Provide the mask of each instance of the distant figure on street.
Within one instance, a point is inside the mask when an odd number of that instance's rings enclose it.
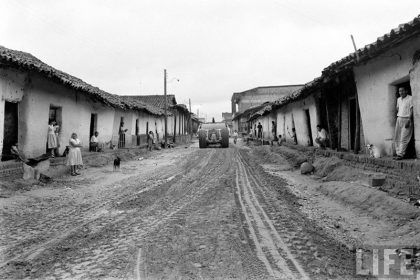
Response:
[[[254,124],[254,136],[257,137],[257,131],[256,124]]]
[[[262,137],[262,128],[263,128],[260,122],[258,122],[258,127],[257,125],[258,131],[258,136],[257,137],[261,139]]]
[[[235,130],[233,134],[234,142],[235,145],[237,142],[238,134],[239,133]]]
[[[326,131],[325,129],[320,126],[322,125],[317,125],[317,132],[316,136],[315,141],[320,147],[320,148],[325,149],[327,145],[328,136]]]
[[[66,165],[71,166],[71,175],[73,176],[80,175],[79,171],[78,173],[78,168],[83,165],[82,157],[80,148],[82,147],[82,146],[78,138],[76,133],[72,133],[71,137],[69,141],[69,153],[67,154],[67,158]]]
[[[148,149],[150,152],[153,148],[154,143],[155,145],[154,134],[152,131],[149,131],[148,138],[147,143],[148,141]]]
[[[51,157],[52,157],[56,156],[54,154],[55,149],[58,147],[57,139],[55,131],[56,131],[56,122],[52,120],[49,124],[48,126],[47,143],[47,147],[48,151],[51,155]]]
[[[412,137],[413,131],[413,107],[412,96],[408,95],[408,91],[405,87],[401,87],[397,90],[400,96],[397,100],[397,118],[395,128],[394,143],[397,156],[394,159],[399,160],[406,158],[406,153],[407,147]]]

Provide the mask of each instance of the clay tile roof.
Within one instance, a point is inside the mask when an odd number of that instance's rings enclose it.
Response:
[[[354,52],[336,62],[332,63],[327,67],[323,71],[323,75],[328,75],[333,74],[352,67],[357,64],[362,63],[375,57],[411,38],[420,35],[420,15],[411,21],[400,25],[398,27],[393,29],[388,33],[380,37],[378,37],[376,41],[361,48],[356,51],[359,56],[359,62],[356,61],[356,52]]]
[[[160,115],[161,113],[158,108],[154,108],[153,106],[147,106],[143,104],[124,101],[117,95],[111,94],[89,84],[78,78],[64,72],[56,69],[43,62],[31,54],[24,52],[10,49],[0,46],[0,67],[5,68],[9,67],[12,68],[25,71],[32,71],[40,74],[46,78],[53,81],[75,90],[84,92],[90,97],[106,105],[116,108],[124,109],[145,110],[152,114]]]
[[[152,114],[160,116],[160,115],[164,115],[164,110],[160,108],[147,103],[141,101],[133,96],[118,96],[125,105],[130,109],[144,110]],[[169,112],[168,115],[172,115]]]
[[[137,95],[133,96],[123,96],[125,97],[129,97],[137,100],[141,102],[149,104],[162,109],[164,108],[165,100],[165,99],[164,95]],[[175,95],[167,95],[167,102],[168,108],[177,104],[175,97]]]

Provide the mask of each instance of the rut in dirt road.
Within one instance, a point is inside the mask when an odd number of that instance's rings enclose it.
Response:
[[[262,259],[266,259],[269,265],[268,269],[274,277],[282,279],[326,279],[338,277],[351,278],[354,272],[354,257],[344,244],[337,242],[327,235],[314,221],[310,220],[300,211],[297,199],[288,188],[287,182],[265,172],[259,164],[262,159],[256,157],[249,151],[241,149],[237,158],[238,168],[238,192],[244,201],[244,214],[252,217],[251,221],[250,232],[255,231],[256,241],[264,254],[258,256]],[[264,246],[269,247],[264,250]]]
[[[240,156],[236,157],[238,168],[236,174],[236,184],[238,191],[239,199],[250,233],[252,239],[255,245],[257,251],[257,255],[264,264],[271,276],[277,279],[309,279],[306,273],[290,252],[282,239],[277,232],[258,200],[253,190],[253,186],[256,188],[261,188],[246,168]],[[251,180],[253,184],[251,187]]]

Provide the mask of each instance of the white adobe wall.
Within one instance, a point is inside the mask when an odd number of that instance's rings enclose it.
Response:
[[[383,154],[392,155],[392,141],[394,134],[396,107],[395,84],[410,80],[409,72],[413,67],[412,61],[414,52],[420,48],[420,36],[417,37],[401,45],[386,52],[378,57],[367,62],[366,64],[355,67],[354,71],[359,101],[360,110],[364,131],[365,142],[376,146],[381,150]],[[416,140],[416,148],[418,155],[420,150],[420,128],[419,109],[420,101],[418,84],[419,76],[411,76],[412,91],[414,104]]]
[[[56,106],[62,108],[62,122],[60,136],[60,154],[64,150],[72,133],[75,132],[86,149],[89,144],[90,122],[92,113],[98,113],[98,118],[97,129],[100,133],[100,136],[107,140],[112,134],[112,122],[114,118],[114,113],[112,108],[104,106],[99,103],[95,103],[85,96],[85,94],[69,89],[45,79],[37,75],[31,75],[29,82],[19,106],[19,139],[22,151],[29,157],[36,156],[45,153],[50,105]]]
[[[293,142],[293,140],[289,135],[292,131],[293,123],[296,130],[297,139],[299,145],[303,145],[307,146],[310,142],[309,133],[306,119],[305,110],[309,109],[310,119],[310,125],[313,141],[313,143],[316,136],[316,127],[318,123],[318,118],[315,100],[313,96],[309,96],[303,100],[298,101],[290,104],[277,110],[277,134],[282,134],[282,137],[285,137],[286,141]]]
[[[21,101],[24,95],[25,91],[25,82],[27,78],[27,75],[18,71],[9,69],[0,69],[0,125],[0,156],[3,148],[4,132],[4,118],[5,102],[12,102],[17,103]],[[21,107],[22,106],[18,106],[18,115],[20,115]],[[21,142],[21,136],[22,135],[18,134],[18,141]],[[18,125],[20,127],[23,125],[19,122]]]

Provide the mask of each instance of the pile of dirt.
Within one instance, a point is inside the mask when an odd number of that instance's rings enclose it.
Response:
[[[282,158],[286,159],[289,163],[291,165],[295,168],[300,168],[301,164],[305,162],[312,162],[312,156],[309,154],[304,153],[293,149],[291,149],[285,146],[274,146],[270,148],[274,153],[279,154],[281,154]]]
[[[316,187],[316,189],[325,195],[342,202],[345,204],[361,209],[363,212],[379,219],[387,219],[391,216],[399,220],[406,220],[415,219],[420,216],[420,209],[398,199],[390,196],[386,193],[373,188],[366,187],[361,185],[342,182],[327,182],[329,183],[322,184]]]

